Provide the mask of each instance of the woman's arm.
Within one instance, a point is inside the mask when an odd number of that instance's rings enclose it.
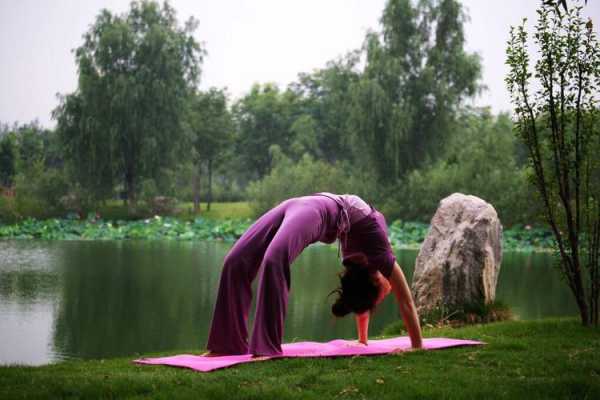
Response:
[[[368,335],[369,315],[368,311],[361,314],[356,314],[355,316],[358,335],[358,342],[367,345],[368,343]]]
[[[395,263],[391,274],[388,279],[395,295],[402,318],[410,336],[411,342],[413,348],[422,348],[422,338],[420,325],[418,315],[413,300],[411,292],[405,277],[401,269],[397,263]]]

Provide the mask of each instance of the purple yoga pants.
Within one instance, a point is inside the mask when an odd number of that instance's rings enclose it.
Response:
[[[281,354],[281,347],[290,283],[290,265],[305,247],[317,241],[332,243],[336,240],[339,214],[339,207],[335,201],[325,196],[313,195],[286,200],[259,218],[240,238],[225,257],[207,347],[211,352],[223,354],[236,354],[273,355]],[[258,293],[253,330],[249,345],[247,325],[252,297],[251,283],[259,274]]]

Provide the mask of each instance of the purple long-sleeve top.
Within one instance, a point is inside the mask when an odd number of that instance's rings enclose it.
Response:
[[[359,253],[365,254],[367,261],[367,268],[380,271],[386,278],[390,277],[396,258],[393,253],[388,237],[388,230],[384,215],[355,195],[340,195],[324,192],[318,194],[332,198],[341,208],[337,236],[340,243],[343,263]]]

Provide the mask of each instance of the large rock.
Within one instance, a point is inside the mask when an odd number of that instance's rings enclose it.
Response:
[[[485,201],[477,197],[455,193],[442,200],[431,222],[430,229],[417,258],[412,285],[412,289],[418,311],[430,310],[442,304],[449,309],[455,309],[467,304],[479,302],[489,303],[495,299],[496,286],[502,257],[501,241],[502,235],[502,228],[495,209]]]

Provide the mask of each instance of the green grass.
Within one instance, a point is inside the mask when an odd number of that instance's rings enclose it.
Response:
[[[178,205],[178,210],[182,211],[184,217],[193,218],[196,216],[200,216],[204,218],[221,220],[224,219],[244,219],[251,218],[254,216],[249,202],[214,203],[211,204],[211,209],[207,211],[207,206],[205,203],[201,203],[200,213],[193,214],[193,203],[189,202],[190,203],[182,203]]]
[[[211,209],[207,210],[207,203],[200,203],[200,210],[196,213],[193,212],[193,202],[177,203],[174,214],[179,218],[191,220],[198,217],[210,219],[247,219],[253,217],[253,213],[249,202],[211,203]],[[105,203],[107,204],[98,208],[98,212],[103,219],[108,220],[128,220],[132,218],[129,216],[127,206],[120,200],[110,200]]]
[[[131,363],[132,357],[107,360],[71,361],[40,367],[0,367],[0,399],[33,398],[131,398],[256,399],[334,399],[493,398],[567,398],[600,399],[600,333],[598,329],[584,328],[574,319],[548,319],[539,321],[515,321],[471,326],[457,329],[447,328],[426,330],[425,335],[477,339],[487,342],[486,346],[415,352],[389,356],[327,359],[287,359],[242,365],[210,373],[199,373],[189,370],[159,366],[139,366]],[[199,349],[160,353],[163,354],[186,352],[198,353]]]

